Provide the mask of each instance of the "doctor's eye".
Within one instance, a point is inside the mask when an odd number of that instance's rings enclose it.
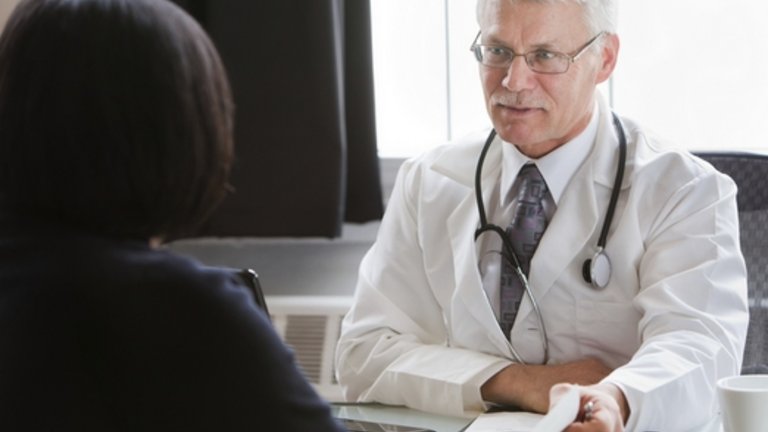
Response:
[[[558,59],[561,55],[555,52],[544,50],[537,50],[529,54],[531,60],[535,62],[546,62]]]
[[[509,55],[509,51],[502,47],[489,46],[485,46],[484,49],[484,55],[490,58],[497,59],[495,60],[501,59],[506,59]]]
[[[507,52],[504,48],[500,47],[489,46],[491,47],[486,47],[486,49],[489,54],[498,55],[503,55]]]

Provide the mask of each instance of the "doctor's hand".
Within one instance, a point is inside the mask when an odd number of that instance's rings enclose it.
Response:
[[[504,405],[515,406],[527,411],[543,413],[547,411],[550,405],[550,389],[556,384],[566,382],[586,386],[596,384],[606,377],[612,370],[595,358],[589,358],[584,360],[554,365],[533,365],[511,364],[486,381],[481,388],[482,397],[486,401]]]
[[[550,408],[554,406],[561,398],[574,388],[578,390],[580,398],[580,405],[577,417],[572,424],[566,428],[565,432],[597,431],[602,432],[624,432],[624,425],[629,414],[629,409],[622,391],[613,384],[599,384],[585,387],[569,384],[557,384],[550,390]]]

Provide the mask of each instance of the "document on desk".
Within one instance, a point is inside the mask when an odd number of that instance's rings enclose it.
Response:
[[[578,414],[580,398],[577,389],[573,389],[562,397],[558,403],[552,408],[546,416],[527,412],[496,412],[481,414],[464,432],[560,432],[573,422]]]

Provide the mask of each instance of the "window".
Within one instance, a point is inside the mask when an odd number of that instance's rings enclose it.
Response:
[[[405,157],[476,129],[485,128],[490,124],[485,113],[482,92],[477,74],[477,66],[468,48],[477,31],[473,1],[465,0],[371,0],[372,17],[375,91],[379,153],[383,157]]]
[[[768,27],[763,22],[768,13],[768,3],[761,0],[736,0],[725,2],[710,0],[644,0],[620,2],[619,32],[622,44],[618,66],[610,85],[601,88],[618,112],[634,119],[684,148],[768,151],[768,129],[763,126],[768,120]],[[490,125],[485,110],[476,64],[468,48],[477,31],[474,0],[371,0],[379,155],[384,158],[400,158],[418,154],[435,145]]]

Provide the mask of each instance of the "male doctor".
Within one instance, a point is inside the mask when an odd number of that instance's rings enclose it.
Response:
[[[748,321],[746,271],[740,251],[735,184],[708,164],[686,152],[672,150],[632,120],[616,118],[595,89],[613,73],[619,52],[615,0],[478,0],[477,13],[480,32],[473,46],[495,135],[485,133],[443,146],[403,163],[375,244],[362,261],[353,306],[344,320],[337,352],[337,374],[347,399],[400,405],[451,415],[471,414],[499,404],[543,413],[571,386],[579,390],[582,405],[569,430],[627,430],[685,431],[710,421],[717,412],[715,385],[718,378],[739,373]],[[508,253],[502,235],[514,237],[522,225],[527,241],[509,240],[515,253]],[[489,144],[478,179],[473,178],[483,145]],[[477,229],[491,224],[503,228],[499,231]],[[518,212],[523,204],[534,210]]]

